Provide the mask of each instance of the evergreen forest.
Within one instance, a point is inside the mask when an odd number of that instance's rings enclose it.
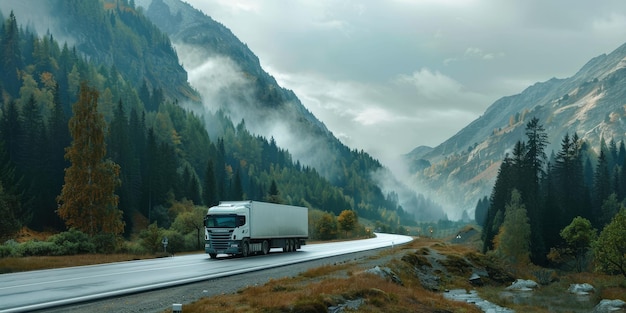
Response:
[[[626,264],[623,253],[626,243],[623,238],[626,227],[623,217],[626,213],[626,147],[623,141],[618,144],[613,140],[602,140],[600,146],[595,149],[579,138],[577,134],[565,134],[560,143],[560,150],[547,155],[546,150],[548,135],[538,118],[528,120],[525,131],[526,140],[519,140],[502,162],[491,195],[478,201],[475,219],[482,227],[483,252],[494,252],[512,257],[514,263],[530,262],[543,266],[561,266],[568,257],[576,262],[579,271],[585,269],[590,260],[588,253],[593,245],[598,264],[604,264],[625,275]],[[606,261],[603,249],[611,249],[613,259]],[[595,241],[599,232],[601,240]]]
[[[68,0],[54,2],[63,16],[91,38],[87,43],[78,42],[74,45],[57,41],[51,33],[37,34],[32,28],[19,23],[13,12],[0,12],[2,23],[0,31],[0,213],[3,217],[0,227],[0,238],[8,238],[22,227],[57,232],[69,230],[77,225],[68,222],[72,212],[64,211],[70,202],[84,203],[71,197],[80,187],[73,169],[87,155],[93,159],[88,172],[97,169],[114,193],[97,200],[120,221],[109,227],[93,228],[95,234],[102,232],[130,237],[157,225],[162,228],[169,228],[185,210],[180,206],[211,206],[222,200],[268,200],[307,207],[335,217],[345,210],[353,210],[359,217],[375,221],[390,232],[415,223],[415,217],[403,208],[394,194],[386,194],[370,179],[370,174],[383,166],[364,152],[344,148],[336,163],[338,176],[331,182],[314,168],[293,159],[287,148],[277,146],[275,140],[249,133],[244,120],[233,123],[225,112],[217,111],[201,117],[180,103],[200,103],[199,95],[187,82],[185,73],[168,38],[147,20],[131,1]],[[80,138],[86,131],[92,134],[81,150]],[[217,130],[217,136],[209,136],[208,128]]]

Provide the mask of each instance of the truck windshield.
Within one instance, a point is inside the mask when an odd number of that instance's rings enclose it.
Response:
[[[237,215],[207,215],[205,221],[205,226],[211,228],[233,228],[237,226]]]

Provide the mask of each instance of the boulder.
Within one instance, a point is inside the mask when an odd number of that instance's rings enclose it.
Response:
[[[482,286],[483,284],[483,282],[480,275],[476,273],[474,273],[470,276],[469,281],[470,283],[475,286]]]
[[[614,300],[602,299],[599,304],[595,306],[592,312],[593,313],[607,313],[626,312],[626,302],[623,301],[618,299],[619,300]]]
[[[399,285],[403,285],[403,283],[396,273],[393,272],[390,268],[386,267],[382,267],[376,266],[375,268],[369,269],[364,272],[374,274],[376,275],[390,280]]]
[[[595,288],[591,285],[587,283],[582,283],[584,284],[570,284],[568,291],[571,293],[579,295],[587,295],[592,292],[595,292]]]
[[[538,287],[538,285],[535,281],[531,280],[518,279],[505,289],[507,290],[528,291],[532,290]]]

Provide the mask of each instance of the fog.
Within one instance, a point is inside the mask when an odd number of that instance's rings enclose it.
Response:
[[[0,10],[4,18],[7,19],[12,11],[14,14],[19,25],[27,29],[34,30],[40,37],[48,33],[53,34],[54,38],[61,46],[65,43],[72,47],[77,41],[65,32],[55,15],[51,14],[52,6],[53,2],[49,1],[25,0],[2,0],[0,3]]]

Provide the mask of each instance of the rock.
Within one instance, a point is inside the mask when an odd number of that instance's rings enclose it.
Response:
[[[381,277],[390,279],[395,283],[399,285],[403,285],[403,284],[402,280],[398,277],[396,273],[393,272],[390,268],[386,267],[381,267],[377,266],[364,272],[374,274]]]
[[[595,288],[591,285],[587,283],[582,283],[584,284],[570,284],[568,290],[571,294],[572,293],[579,295],[587,295],[591,292],[595,292]]]
[[[468,292],[464,289],[455,289],[447,291],[443,294],[444,298],[473,304],[480,308],[483,312],[492,313],[490,312],[514,313],[514,311],[510,309],[506,308],[482,299],[474,289]]]
[[[421,284],[423,288],[424,288],[431,291],[439,291],[441,288],[440,283],[441,281],[439,277],[435,275],[423,272],[418,272],[416,273]]]
[[[623,301],[618,299],[619,300],[614,300],[602,299],[599,304],[595,306],[592,312],[593,313],[607,313],[626,312],[626,302]]]
[[[362,304],[364,303],[364,299],[360,298],[353,300],[348,300],[344,303],[334,306],[328,307],[328,312],[331,313],[340,313],[345,312],[346,309],[350,311],[350,312],[357,311]]]
[[[470,276],[469,281],[470,283],[475,286],[482,286],[483,284],[483,282],[479,274],[475,273],[474,273]]]
[[[518,279],[508,287],[504,289],[508,290],[529,291],[534,289],[538,287],[538,285],[535,281],[531,280]]]

